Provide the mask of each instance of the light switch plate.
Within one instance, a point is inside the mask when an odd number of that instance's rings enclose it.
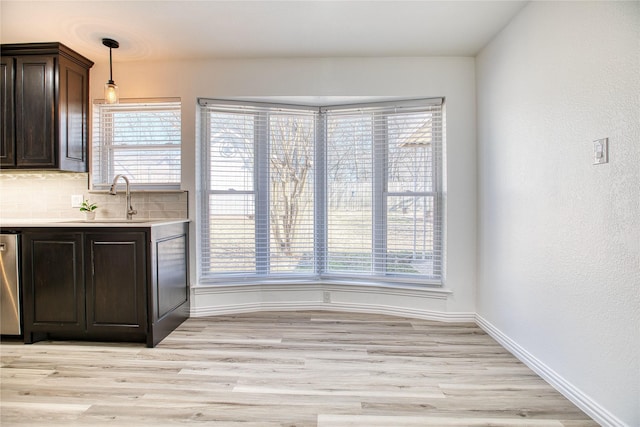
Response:
[[[71,207],[74,208],[80,208],[81,205],[83,201],[83,195],[71,195]]]
[[[598,139],[593,142],[594,146],[594,158],[593,165],[608,163],[608,138],[604,138],[602,139]]]

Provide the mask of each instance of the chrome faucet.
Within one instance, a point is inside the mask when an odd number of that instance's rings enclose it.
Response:
[[[116,195],[117,193],[116,187],[118,179],[120,178],[124,179],[126,186],[126,216],[127,220],[132,220],[133,215],[137,214],[137,210],[134,210],[132,206],[131,201],[130,184],[129,179],[125,176],[120,174],[115,176],[109,192],[112,195]]]

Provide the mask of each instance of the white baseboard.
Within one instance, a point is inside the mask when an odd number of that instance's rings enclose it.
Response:
[[[398,307],[368,304],[299,302],[261,302],[209,307],[202,307],[192,308],[191,312],[191,316],[198,317],[235,314],[264,311],[293,311],[310,310],[378,314],[445,322],[475,322],[475,313],[469,312],[441,312],[430,310],[417,310]]]
[[[573,385],[556,372],[526,350],[481,316],[476,314],[476,324],[481,328],[501,345],[568,399],[584,412],[597,422],[603,426],[618,427],[628,427],[627,425]]]

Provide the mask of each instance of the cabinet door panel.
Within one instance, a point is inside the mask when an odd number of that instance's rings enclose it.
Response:
[[[86,239],[89,252],[89,264],[87,294],[88,332],[105,332],[115,330],[137,332],[146,331],[146,312],[145,285],[146,276],[145,247],[145,233],[134,233],[88,234]]]
[[[62,234],[48,233],[27,233],[24,238],[23,257],[24,300],[25,332],[32,331],[78,331],[84,329],[84,281],[82,239],[81,234],[75,233]]]
[[[60,168],[64,170],[83,172],[87,172],[87,125],[88,107],[87,103],[88,95],[88,73],[86,69],[77,64],[65,59],[61,58],[59,62],[59,72],[60,98],[59,102],[60,114],[59,132],[60,138]]]
[[[16,162],[19,167],[56,167],[56,154],[54,132],[55,115],[54,96],[54,61],[53,57],[34,56],[32,57],[17,57],[16,62],[16,141],[17,153]]]
[[[156,242],[156,248],[157,260],[156,264],[157,286],[157,300],[156,304],[157,308],[156,318],[161,318],[188,300],[187,260],[185,256],[186,250],[186,235],[176,236]]]
[[[14,104],[14,58],[10,57],[2,57],[0,64],[0,121],[2,128],[0,131],[0,165],[5,166],[15,166],[15,140],[14,131],[15,127]]]

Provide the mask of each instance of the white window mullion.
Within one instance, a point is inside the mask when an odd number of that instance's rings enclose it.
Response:
[[[321,277],[327,269],[327,204],[326,153],[327,149],[326,134],[327,119],[326,114],[321,112],[318,116],[316,123],[316,134],[315,157],[316,161],[315,174],[315,208],[314,219],[315,227],[314,231],[315,237],[314,251],[315,269],[315,277]]]
[[[114,176],[112,162],[113,156],[111,150],[113,143],[113,119],[112,114],[108,111],[98,110],[98,114],[99,120],[94,120],[94,126],[97,127],[98,140],[94,139],[93,152],[94,160],[97,158],[98,163],[97,167],[94,161],[93,172],[99,177],[97,182],[102,183],[108,182],[110,176]]]
[[[445,210],[444,198],[445,156],[445,151],[444,146],[445,142],[444,107],[442,107],[433,113],[434,121],[434,153],[433,157],[434,185],[432,190],[436,193],[434,197],[434,244],[433,267],[433,275],[444,282],[445,264],[445,254],[444,250],[445,234],[444,214]]]
[[[256,264],[256,273],[259,275],[268,275],[270,267],[270,241],[269,196],[269,149],[270,143],[269,139],[268,118],[268,114],[264,112],[260,112],[255,115],[254,137],[255,163],[255,182],[254,186],[256,194],[255,212],[256,224],[255,230],[256,238],[255,242]]]
[[[386,271],[387,229],[387,221],[386,217],[387,207],[387,168],[388,164],[387,147],[387,121],[385,115],[378,113],[373,115],[373,125],[374,129],[373,138],[373,152],[374,158],[373,162],[374,166],[373,175],[374,179],[373,192],[373,210],[372,214],[373,218],[373,269],[374,275],[384,275]]]
[[[211,149],[210,138],[211,121],[210,115],[201,110],[198,118],[200,143],[197,157],[196,174],[198,177],[197,190],[197,206],[199,210],[199,225],[200,231],[196,237],[201,262],[197,263],[199,276],[210,269],[210,264],[202,261],[210,259],[211,249],[211,239],[210,220],[211,216],[210,207],[212,197],[211,193],[210,170]]]

